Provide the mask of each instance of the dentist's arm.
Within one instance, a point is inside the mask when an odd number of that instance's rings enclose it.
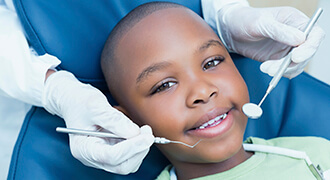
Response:
[[[8,9],[3,4],[0,7],[0,70],[0,93],[1,93],[24,102],[30,104],[37,106],[42,106],[41,99],[41,95],[44,89],[45,76],[47,71],[56,67],[60,62],[56,57],[46,54],[42,56],[38,56],[29,49],[28,43],[24,35],[23,30],[16,14],[16,13]]]
[[[286,77],[292,78],[301,73],[318,48],[325,35],[324,31],[318,26],[314,26],[307,39],[304,38],[303,29],[310,19],[297,9],[290,7],[258,8],[251,8],[246,0],[202,0],[203,13],[205,19],[213,28],[217,28],[217,30],[221,39],[229,51],[235,52],[256,60],[263,62],[260,68],[263,72],[272,75],[276,72],[283,58],[288,52],[292,46],[298,46],[292,53],[292,60],[295,64],[289,67],[285,73]]]
[[[0,6],[0,93],[36,106],[43,106],[51,113],[64,118],[67,127],[80,129],[110,131],[116,134],[129,139],[119,143],[106,139],[94,137],[71,135],[69,136],[70,144],[70,148],[73,155],[85,165],[120,174],[127,174],[136,171],[149,150],[149,148],[153,143],[154,138],[151,129],[147,126],[140,128],[132,122],[124,115],[110,106],[105,96],[97,89],[89,85],[79,82],[71,73],[64,71],[55,72],[53,69],[61,62],[55,57],[47,54],[42,56],[38,56],[30,50],[19,21],[16,14],[12,11],[8,10],[5,6]]]

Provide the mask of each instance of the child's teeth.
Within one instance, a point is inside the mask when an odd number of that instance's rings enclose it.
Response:
[[[205,123],[201,126],[205,127],[209,125],[207,121],[206,123]]]
[[[222,114],[222,115],[215,117],[217,118],[212,119],[209,121],[200,126],[198,129],[203,129],[210,125],[213,125],[214,126],[219,124],[222,120],[226,118],[227,114],[226,112],[226,114]],[[213,123],[218,122],[215,124]]]
[[[210,120],[208,123],[209,125],[213,124],[216,120],[214,119]]]

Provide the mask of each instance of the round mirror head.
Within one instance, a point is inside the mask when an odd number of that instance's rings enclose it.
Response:
[[[247,103],[243,105],[242,109],[245,115],[250,118],[255,119],[259,118],[262,114],[263,112],[260,106],[257,105],[253,103]]]

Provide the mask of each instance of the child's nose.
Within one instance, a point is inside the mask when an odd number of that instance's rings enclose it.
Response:
[[[218,95],[218,89],[212,82],[200,80],[199,81],[195,81],[190,87],[190,89],[187,98],[186,103],[188,107],[196,107],[199,105],[208,103],[211,99]]]

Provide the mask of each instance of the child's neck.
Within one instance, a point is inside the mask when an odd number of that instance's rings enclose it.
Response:
[[[179,180],[183,180],[201,177],[214,174],[223,172],[228,170],[240,164],[249,158],[254,154],[250,152],[246,152],[243,148],[243,147],[239,150],[240,151],[230,158],[224,161],[217,163],[196,163],[176,162],[172,162],[175,167],[176,173],[177,176]]]

